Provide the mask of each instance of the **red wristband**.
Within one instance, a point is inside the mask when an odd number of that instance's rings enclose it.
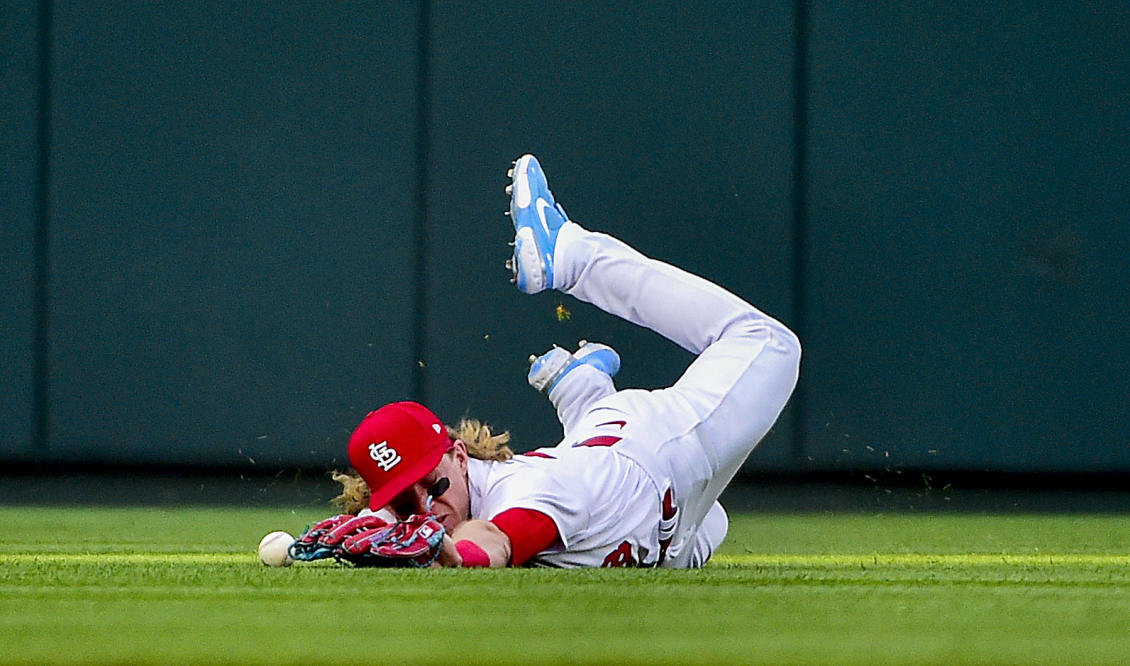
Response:
[[[489,567],[490,563],[489,556],[482,548],[472,541],[466,540],[456,542],[455,547],[462,559],[462,567]]]

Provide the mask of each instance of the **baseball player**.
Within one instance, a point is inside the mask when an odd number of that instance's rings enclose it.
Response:
[[[369,510],[330,518],[307,531],[291,550],[301,560],[332,555],[359,565],[474,566],[534,565],[560,567],[701,567],[726,537],[727,517],[717,500],[738,469],[778,417],[798,381],[800,341],[788,328],[717,285],[641,254],[611,236],[588,231],[570,219],[551,194],[539,162],[530,154],[515,161],[507,191],[516,235],[512,267],[514,283],[526,294],[554,288],[663,335],[698,356],[674,386],[660,390],[616,390],[612,379],[620,365],[616,352],[604,345],[583,343],[575,353],[557,347],[532,362],[528,379],[555,406],[565,434],[558,445],[511,456],[504,438],[471,421],[449,429],[425,406],[409,402],[389,404],[369,414],[352,435],[347,453],[360,478],[353,485],[369,492]]]

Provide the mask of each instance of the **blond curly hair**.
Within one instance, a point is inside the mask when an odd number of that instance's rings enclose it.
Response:
[[[507,430],[494,435],[488,425],[476,419],[464,418],[455,426],[446,426],[447,434],[453,439],[461,440],[465,445],[469,456],[478,460],[503,462],[510,459],[514,455],[508,444],[510,440],[510,434]],[[342,485],[342,492],[330,501],[345,513],[356,514],[369,506],[370,490],[366,482],[355,471],[346,472],[332,471],[332,479]]]

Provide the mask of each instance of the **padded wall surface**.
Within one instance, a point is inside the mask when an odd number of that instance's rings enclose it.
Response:
[[[575,220],[723,285],[802,332],[804,351],[799,395],[745,469],[1078,471],[1130,469],[1126,303],[1130,302],[1130,138],[1130,19],[1121,2],[848,6],[838,3],[574,3],[548,7],[507,2],[273,3],[53,3],[49,232],[48,439],[35,441],[36,102],[40,93],[36,7],[0,7],[1,150],[8,170],[0,184],[0,346],[0,457],[8,460],[342,467],[347,435],[369,410],[396,399],[422,398],[449,422],[470,414],[513,432],[518,450],[555,442],[560,432],[551,406],[525,383],[526,356],[585,338],[613,344],[623,357],[620,387],[670,386],[692,358],[667,341],[557,294],[524,297],[507,283],[506,167],[525,151],[540,156],[555,193]],[[797,153],[794,111],[803,111],[807,151]],[[797,165],[807,177],[802,209],[794,210]],[[806,75],[797,79],[798,43],[806,45]]]
[[[53,248],[54,311],[50,454],[55,457],[119,461],[266,464],[341,464],[349,431],[373,405],[407,391],[410,305],[403,282],[410,271],[413,177],[415,12],[394,2],[377,12],[355,4],[330,11],[297,3],[283,8],[208,1],[182,4],[57,4]]]
[[[0,455],[25,457],[33,452],[33,404],[35,312],[35,244],[37,69],[36,13],[34,4],[6,3],[0,5],[0,71],[0,153],[5,175],[0,180],[0,378]]]
[[[810,453],[825,466],[863,468],[890,466],[1008,470],[1101,470],[1130,468],[1127,445],[1128,339],[1130,192],[1130,20],[1120,3],[1067,10],[1059,3],[852,7],[814,1],[811,24],[811,264],[807,267],[812,317],[806,365]]]

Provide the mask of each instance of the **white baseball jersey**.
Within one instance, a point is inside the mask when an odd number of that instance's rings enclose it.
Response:
[[[558,528],[559,541],[530,560],[529,564],[554,567],[656,566],[659,556],[659,537],[657,532],[660,513],[659,495],[648,475],[635,462],[604,447],[581,447],[569,449],[543,449],[502,462],[469,461],[468,475],[471,498],[472,517],[489,520],[510,508],[534,509],[550,517]]]
[[[647,258],[609,235],[589,232],[571,221],[562,227],[555,247],[554,287],[626,320],[649,328],[699,356],[673,387],[656,391],[616,390],[610,377],[590,366],[581,365],[563,377],[549,394],[564,429],[564,439],[556,446],[504,463],[471,462],[469,466],[472,518],[489,519],[509,508],[535,509],[549,516],[556,524],[562,542],[536,555],[532,563],[554,566],[639,565],[681,567],[701,566],[723,539],[728,524],[717,498],[783,409],[798,379],[800,347],[795,335],[784,326],[722,288],[672,266]]]

